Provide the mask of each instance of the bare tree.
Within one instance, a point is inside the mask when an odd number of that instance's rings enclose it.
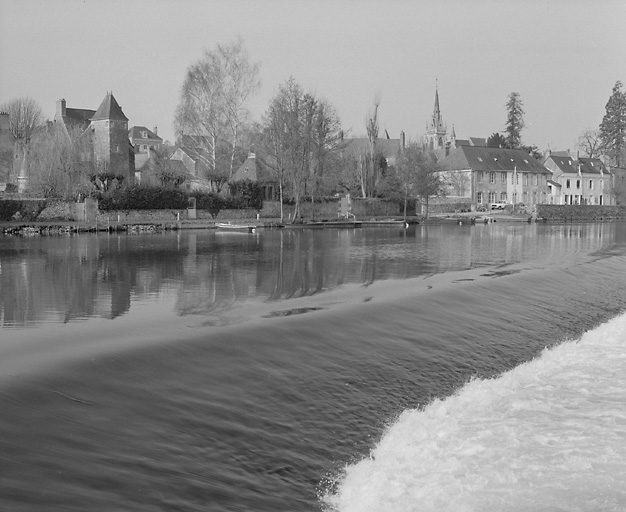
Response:
[[[226,120],[230,131],[230,137],[228,141],[230,148],[230,157],[229,180],[232,176],[234,171],[235,155],[241,132],[242,126],[247,120],[249,112],[244,106],[249,97],[259,88],[261,82],[258,78],[259,70],[259,64],[250,62],[242,40],[238,39],[235,43],[228,45],[218,45],[218,53],[225,71],[222,84],[223,90]]]
[[[378,111],[381,101],[381,96],[378,92],[374,98],[374,106],[373,110],[368,116],[366,120],[366,127],[369,144],[369,154],[366,162],[361,161],[361,182],[362,194],[364,198],[368,197],[373,195],[376,179],[376,173],[377,173],[375,157],[376,149],[376,143],[379,134]]]
[[[49,125],[40,129],[33,135],[28,167],[29,181],[28,188],[33,191],[45,197],[63,197],[67,199],[72,199],[78,194],[88,193],[91,188],[89,181],[95,169],[91,160],[91,142],[88,137],[89,133],[76,126],[70,126],[66,132],[62,126],[51,122]]]
[[[597,157],[601,146],[600,133],[599,129],[588,129],[580,135],[578,139],[577,144],[578,149],[582,152],[583,156],[590,158]]]
[[[291,77],[285,84],[281,85],[277,94],[272,100],[264,117],[263,148],[268,157],[264,163],[273,169],[278,182],[282,205],[283,195],[286,189],[295,204],[293,220],[298,220],[302,198],[309,193],[313,195],[318,189],[330,158],[337,150],[341,140],[339,119],[334,109],[329,103],[303,91],[302,87]]]
[[[242,126],[247,117],[247,110],[243,107],[251,94],[257,90],[260,84],[258,77],[259,64],[250,62],[242,40],[225,45],[218,45],[214,51],[205,51],[203,57],[189,67],[182,87],[179,104],[175,118],[175,123],[179,133],[194,135],[210,156],[210,166],[209,173],[226,173],[230,179],[233,173],[235,153]],[[217,168],[217,153],[220,142],[226,144],[230,150],[230,162],[228,172]]]
[[[0,111],[8,112],[10,129],[12,133],[17,141],[22,158],[18,180],[19,192],[25,191],[27,180],[27,170],[31,140],[36,131],[40,128],[44,121],[43,111],[36,101],[29,97],[21,97],[8,101],[0,106]]]
[[[429,150],[425,150],[420,144],[413,142],[408,145],[398,156],[396,166],[396,172],[402,189],[405,202],[405,217],[406,215],[406,204],[408,199],[412,197],[421,198],[425,206],[425,212],[427,218],[428,216],[428,210],[429,198],[444,195],[447,187],[443,174],[438,167],[436,158],[433,152]]]

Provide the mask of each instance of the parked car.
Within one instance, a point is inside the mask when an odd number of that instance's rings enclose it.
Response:
[[[504,210],[506,206],[506,202],[500,201],[502,202],[494,202],[490,203],[490,209],[493,210]]]

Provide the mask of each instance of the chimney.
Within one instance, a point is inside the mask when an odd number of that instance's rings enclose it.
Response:
[[[61,100],[57,100],[57,116],[62,117],[62,116],[66,116],[66,100],[64,99],[59,99]]]
[[[405,143],[405,134],[402,130],[400,133],[400,146],[401,150],[404,150],[406,146]]]
[[[154,134],[157,135],[158,135],[158,131],[157,126],[154,126],[153,131]]]

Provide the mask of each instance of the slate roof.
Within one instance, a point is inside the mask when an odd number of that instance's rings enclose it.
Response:
[[[380,151],[385,158],[394,158],[397,156],[401,146],[401,140],[397,139],[377,138],[375,145],[376,151]],[[354,154],[365,154],[369,152],[370,148],[369,139],[365,137],[361,138],[343,139],[346,146],[345,150]]]
[[[200,146],[201,147],[209,147],[210,140],[208,136],[198,135],[189,135],[183,134],[180,141],[180,145],[184,147],[193,148]]]
[[[147,128],[143,126],[133,126],[129,131],[129,138],[133,140],[137,139],[146,140],[155,140],[162,141],[163,139],[153,132]],[[147,132],[147,136],[145,139],[142,135],[143,131]]]
[[[115,99],[111,92],[108,92],[96,112],[90,120],[92,121],[101,120],[117,120],[128,121],[128,118],[124,114],[120,106]]]
[[[462,146],[450,151],[449,155],[438,161],[444,170],[462,170],[471,169],[474,171],[511,171],[515,168],[519,172],[529,172],[545,174],[551,173],[541,163],[522,149],[515,149],[493,148],[477,146]]]
[[[553,153],[546,160],[552,160],[556,166],[562,173],[577,174],[580,172],[586,174],[600,174],[607,173],[607,170],[601,160],[597,158],[581,158],[575,160],[568,156],[557,156]]]
[[[178,150],[183,153],[194,162],[196,167],[195,170],[196,174],[200,175],[204,172],[207,172],[211,167],[210,163],[211,161],[209,153],[205,150],[200,148],[195,148],[184,146],[179,146]],[[172,158],[176,152],[176,151],[170,157],[171,160],[181,160],[178,158]]]
[[[261,182],[274,181],[274,179],[269,171],[263,163],[258,159],[254,153],[251,153],[233,175],[231,181],[233,182],[246,180],[250,180],[254,182]]]
[[[487,146],[487,140],[484,138],[475,137],[471,137],[470,136],[469,141],[472,146],[476,146],[485,147]]]

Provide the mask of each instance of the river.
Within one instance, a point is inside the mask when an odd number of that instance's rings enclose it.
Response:
[[[189,231],[148,234],[87,234],[46,237],[0,237],[0,511],[394,511],[618,511],[626,508],[626,222],[559,224],[418,225],[405,228],[261,230],[253,234]]]

